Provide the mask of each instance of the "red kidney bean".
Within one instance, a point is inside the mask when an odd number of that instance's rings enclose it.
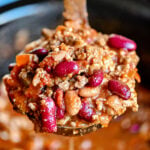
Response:
[[[57,106],[56,117],[58,119],[63,119],[65,115],[65,110],[58,107]]]
[[[130,128],[130,132],[133,133],[137,133],[139,131],[140,127],[140,125],[138,124],[133,124]]]
[[[56,111],[56,107],[54,102],[52,98],[47,98],[41,101],[40,109],[42,124],[42,130],[43,132],[47,132],[52,133],[57,131],[56,118],[56,114],[55,116]]]
[[[22,67],[16,65],[12,68],[14,69],[11,71],[11,76],[16,79],[20,78],[18,76],[18,75],[20,72],[22,68]]]
[[[131,94],[129,87],[122,82],[118,80],[110,80],[108,83],[108,89],[113,93],[117,95],[126,100],[130,98]]]
[[[54,70],[54,74],[57,76],[62,77],[67,75],[71,73],[77,74],[79,72],[79,68],[78,64],[74,61],[63,61],[65,62],[61,62],[57,65],[56,66]]]
[[[92,122],[93,120],[92,116],[95,114],[95,113],[94,109],[90,107],[88,102],[82,102],[82,106],[78,114],[78,116],[82,119],[87,120],[85,121]]]
[[[45,69],[47,72],[47,73],[51,73],[51,67],[50,66],[46,66]]]
[[[16,63],[13,63],[9,64],[8,68],[9,72],[14,68],[15,65],[16,67]]]
[[[47,57],[48,51],[49,50],[42,48],[38,49],[35,49],[30,52],[31,54],[35,54],[41,59],[43,59],[46,55]]]
[[[108,45],[114,48],[116,48],[120,49],[121,48],[129,50],[127,51],[132,51],[136,50],[137,46],[135,42],[132,40],[120,35],[114,34],[110,36],[108,40]]]
[[[14,99],[13,101],[14,97],[14,92],[10,91],[9,90],[8,95],[9,99],[12,104],[14,104]]]
[[[58,90],[57,88],[55,92],[54,93],[54,100],[55,100],[58,107],[64,110],[65,110],[64,98],[64,94],[62,90],[58,88]]]
[[[89,78],[88,85],[91,87],[95,87],[100,85],[103,80],[103,72],[101,71],[97,71]]]

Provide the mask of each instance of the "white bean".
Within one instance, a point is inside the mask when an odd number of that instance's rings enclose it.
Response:
[[[70,91],[72,90],[68,91],[65,93],[65,104],[67,113],[72,116],[78,114],[79,111],[81,107],[81,102],[80,98],[75,91]]]
[[[98,87],[95,88],[91,87],[85,87],[79,90],[79,95],[83,97],[90,97],[97,96],[100,92],[100,88]]]

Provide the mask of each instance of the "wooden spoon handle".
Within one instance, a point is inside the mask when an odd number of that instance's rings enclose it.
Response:
[[[86,0],[64,0],[64,6],[65,10],[63,14],[66,21],[67,20],[78,21],[78,22],[87,24],[88,22],[88,15],[86,7]]]

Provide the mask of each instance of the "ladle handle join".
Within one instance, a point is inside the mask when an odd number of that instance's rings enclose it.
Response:
[[[86,5],[86,0],[64,0],[64,8],[65,10],[63,14],[66,21],[67,20],[77,21],[81,23],[88,24],[88,15]]]

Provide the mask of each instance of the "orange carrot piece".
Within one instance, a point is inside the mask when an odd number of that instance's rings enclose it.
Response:
[[[16,58],[16,62],[17,66],[22,66],[28,64],[30,60],[31,56],[31,54],[24,54],[20,55],[17,55]]]
[[[139,74],[136,72],[135,74],[135,78],[138,83],[140,83],[141,82],[141,78]]]
[[[135,69],[128,72],[128,77],[133,78],[135,76],[136,70]]]
[[[61,31],[65,30],[66,27],[62,25],[59,25],[56,29],[57,31]]]

